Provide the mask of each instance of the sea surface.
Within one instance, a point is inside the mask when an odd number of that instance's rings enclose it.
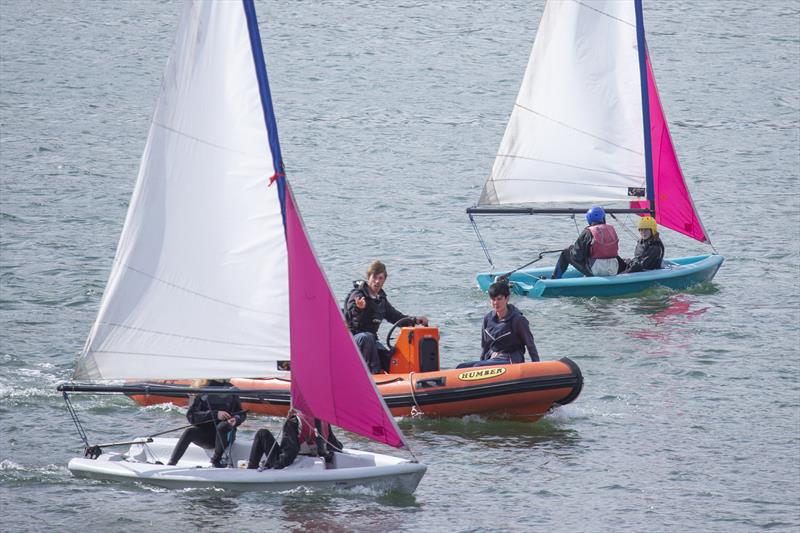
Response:
[[[653,66],[674,141],[697,208],[717,250],[727,258],[713,283],[680,293],[659,289],[628,299],[513,300],[529,319],[543,359],[573,358],[585,374],[581,397],[532,425],[477,417],[398,420],[414,452],[430,468],[414,495],[293,491],[277,494],[165,489],[74,479],[65,466],[83,447],[55,385],[68,379],[97,311],[134,183],[181,4],[173,1],[0,1],[0,531],[22,531],[718,531],[800,531],[800,185],[800,1],[644,1],[645,22]],[[489,267],[466,216],[490,170],[522,78],[543,6],[538,0],[270,2],[256,1],[286,168],[316,250],[338,299],[376,257],[389,265],[387,291],[394,306],[410,314],[425,314],[441,329],[443,366],[476,358],[488,299],[475,287],[474,274]],[[567,217],[504,217],[479,221],[496,266],[511,269],[535,258],[539,251],[563,246],[575,239],[575,223]],[[93,442],[147,434],[186,423],[180,409],[165,406],[142,408],[120,397],[74,396],[74,403]],[[667,230],[662,233],[670,256],[690,255],[711,249]],[[250,419],[240,439],[264,424],[276,428],[278,419]],[[633,251],[633,239],[622,230],[625,256]],[[370,448],[361,438],[345,434],[344,442]]]

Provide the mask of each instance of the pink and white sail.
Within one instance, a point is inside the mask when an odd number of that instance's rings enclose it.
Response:
[[[582,1],[547,1],[522,84],[490,175],[485,183],[478,206],[491,206],[539,203],[583,206],[634,201],[634,207],[650,208],[648,198],[654,198],[657,222],[701,241],[708,240],[693,205],[677,160],[648,60],[647,87],[649,106],[650,132],[645,132],[635,0],[586,0]],[[647,164],[653,167],[653,191],[647,191]],[[646,161],[645,134],[652,146],[652,162]]]
[[[136,379],[141,380],[286,376],[278,368],[278,361],[291,360],[293,401],[299,410],[348,430],[397,447],[404,445],[402,436],[378,392],[345,325],[330,288],[315,257],[280,164],[280,149],[252,0],[221,2],[189,1],[183,10],[176,39],[167,66],[130,206],[101,306],[73,376],[78,380]]]

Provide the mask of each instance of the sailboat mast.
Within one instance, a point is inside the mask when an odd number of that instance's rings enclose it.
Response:
[[[653,164],[650,119],[650,112],[647,73],[647,54],[643,20],[642,0],[634,0],[636,20],[637,44],[639,63],[642,110],[642,115],[645,161],[646,185],[646,196],[649,203],[651,214],[655,217],[655,202]]]
[[[276,122],[261,41],[253,0],[242,0],[247,23],[254,63],[264,115],[265,122],[268,133],[268,139],[273,159],[273,164],[275,171],[275,175],[271,177],[271,183],[276,180],[285,228],[285,181],[284,166],[281,153]]]

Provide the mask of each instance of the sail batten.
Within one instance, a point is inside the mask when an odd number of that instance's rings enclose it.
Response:
[[[518,108],[539,116],[563,127],[573,131],[600,141],[637,155],[643,155],[642,150],[618,144],[613,141],[598,134],[594,134],[588,131],[585,131],[573,125],[566,123],[546,114],[518,103],[516,103],[514,108]]]

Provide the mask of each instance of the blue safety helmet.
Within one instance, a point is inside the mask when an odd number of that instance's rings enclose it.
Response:
[[[592,206],[586,213],[586,219],[588,224],[590,225],[598,223],[604,223],[605,217],[605,212],[603,208],[599,206]]]

